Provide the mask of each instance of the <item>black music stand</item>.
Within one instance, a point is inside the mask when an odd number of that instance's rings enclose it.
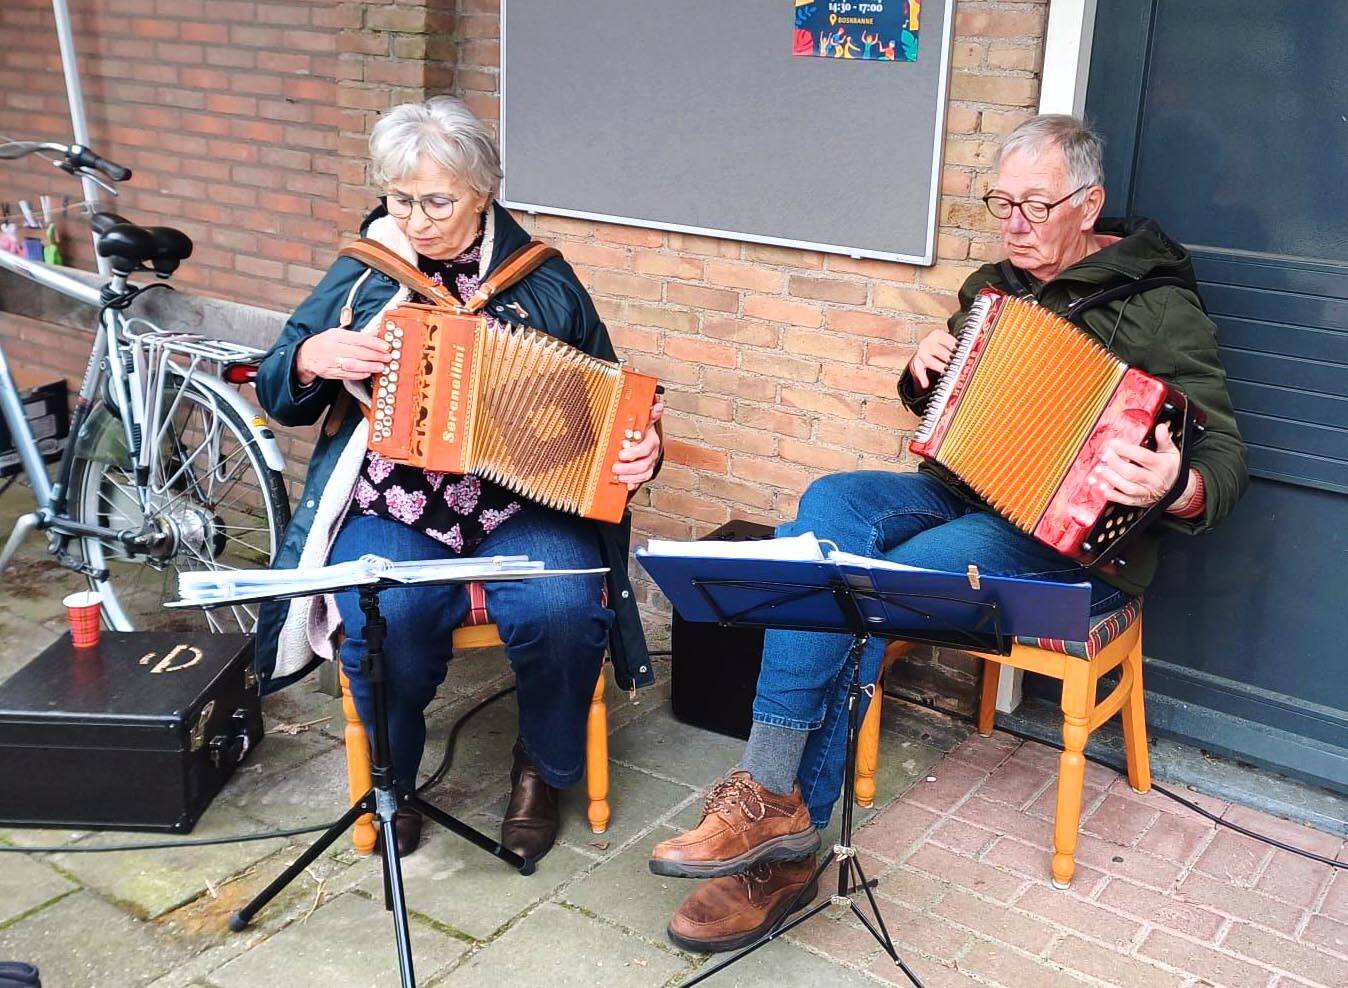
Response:
[[[508,572],[410,580],[381,579],[350,585],[333,584],[316,590],[312,585],[301,592],[287,592],[280,583],[270,592],[260,590],[233,595],[230,599],[174,602],[171,606],[216,606],[268,599],[283,599],[347,589],[357,589],[365,619],[366,651],[361,668],[370,683],[375,720],[371,757],[372,788],[262,891],[229,918],[230,929],[238,933],[246,928],[253,916],[305,870],[325,850],[364,814],[374,813],[379,822],[386,911],[393,912],[402,988],[416,988],[405,896],[393,817],[399,806],[410,805],[434,823],[467,840],[525,875],[534,873],[536,862],[519,855],[462,821],[437,807],[395,779],[391,762],[383,640],[388,626],[379,609],[379,594],[385,590],[437,583],[457,583],[543,577],[578,572],[537,570],[524,574]]]
[[[778,581],[759,579],[693,579],[689,582],[722,626],[744,626],[852,634],[848,658],[852,672],[848,695],[847,749],[840,842],[819,863],[813,876],[772,929],[762,937],[684,983],[685,988],[700,983],[831,906],[845,904],[915,986],[922,988],[922,982],[901,957],[886,927],[873,891],[879,881],[866,878],[852,840],[856,757],[860,727],[860,696],[865,688],[860,679],[860,653],[872,636],[1009,654],[1011,641],[1002,631],[998,603],[945,592],[928,593],[917,590],[880,590],[851,581],[841,570],[809,564],[780,563],[783,572],[791,572],[793,579]],[[836,894],[791,919],[806,892],[836,860],[839,883]],[[852,896],[864,891],[874,920],[868,918]],[[831,614],[819,605],[825,600],[832,600]],[[661,586],[674,599],[678,593]]]

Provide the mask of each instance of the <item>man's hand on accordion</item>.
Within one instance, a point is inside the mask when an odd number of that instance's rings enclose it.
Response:
[[[664,412],[664,404],[658,400],[651,408],[649,425],[642,435],[624,440],[623,447],[618,453],[618,460],[613,469],[615,479],[627,485],[629,492],[634,492],[644,483],[651,479],[659,461],[663,438],[656,426]]]
[[[359,381],[364,380],[383,370],[390,358],[390,346],[377,336],[338,328],[333,328],[310,336],[300,345],[295,358],[295,372],[300,386],[306,387],[318,378]]]
[[[937,381],[948,365],[958,344],[956,338],[944,329],[938,329],[927,334],[919,343],[917,349],[908,366],[909,373],[924,391]]]
[[[1174,485],[1178,476],[1182,459],[1180,451],[1175,445],[1166,424],[1158,424],[1155,432],[1156,450],[1117,439],[1109,439],[1095,474],[1102,491],[1108,500],[1125,505],[1148,507],[1160,500]]]

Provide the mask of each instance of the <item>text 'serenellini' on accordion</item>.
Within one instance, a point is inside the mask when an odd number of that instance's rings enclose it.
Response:
[[[387,313],[377,333],[392,346],[392,358],[385,372],[374,376],[369,448],[392,460],[440,472],[478,475],[548,507],[602,521],[617,522],[623,517],[629,493],[625,484],[615,481],[611,472],[624,441],[645,432],[656,387],[655,379],[589,355],[539,330],[498,326],[483,317],[443,307],[406,304]]]
[[[1119,555],[1131,538],[1159,515],[1184,490],[1191,447],[1201,434],[1202,412],[1190,405],[1183,393],[1160,379],[1125,364],[1085,331],[1033,302],[987,288],[978,295],[961,330],[956,351],[936,387],[910,447],[913,453],[941,464],[1015,526],[1083,565],[1105,573],[1124,565]],[[1111,437],[1154,448],[1156,423],[1165,421],[1184,457],[1178,481],[1161,501],[1146,509],[1106,501],[1094,472]]]

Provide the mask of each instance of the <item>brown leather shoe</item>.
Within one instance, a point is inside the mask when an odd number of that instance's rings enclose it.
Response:
[[[739,770],[716,784],[706,796],[702,818],[697,828],[657,845],[652,852],[650,871],[661,876],[703,878],[733,875],[761,862],[799,859],[818,850],[820,838],[812,824],[798,784],[784,797],[762,787],[747,773]]]
[[[415,852],[419,846],[424,819],[419,811],[409,806],[403,806],[396,810],[394,817],[395,839],[399,857],[404,858]],[[376,834],[375,853],[380,853],[382,845],[382,832]]]
[[[517,741],[514,748],[514,762],[511,775],[512,792],[502,825],[502,845],[532,862],[538,860],[552,848],[558,832],[559,812],[559,790],[548,785],[539,774],[521,741]]]
[[[815,855],[799,860],[760,863],[744,873],[710,880],[699,885],[680,906],[668,925],[668,936],[677,946],[694,951],[711,952],[737,950],[759,939],[790,912],[808,905],[817,893],[817,882],[812,882],[817,864]]]

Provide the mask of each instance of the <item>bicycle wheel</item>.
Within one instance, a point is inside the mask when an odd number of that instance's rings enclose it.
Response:
[[[116,530],[153,528],[163,534],[163,541],[150,552],[130,554],[120,543],[94,538],[80,539],[84,560],[109,572],[106,580],[90,582],[102,595],[106,623],[115,630],[206,630],[218,632],[251,632],[256,624],[257,604],[210,609],[164,609],[163,603],[177,598],[177,573],[184,570],[255,568],[271,564],[291,513],[282,475],[268,467],[249,430],[236,411],[200,385],[176,376],[169,378],[163,398],[167,413],[158,430],[157,447],[145,488],[138,488],[118,418],[105,404],[90,417],[91,424],[102,419],[113,442],[95,442],[80,452],[71,475],[70,511],[74,519]]]

